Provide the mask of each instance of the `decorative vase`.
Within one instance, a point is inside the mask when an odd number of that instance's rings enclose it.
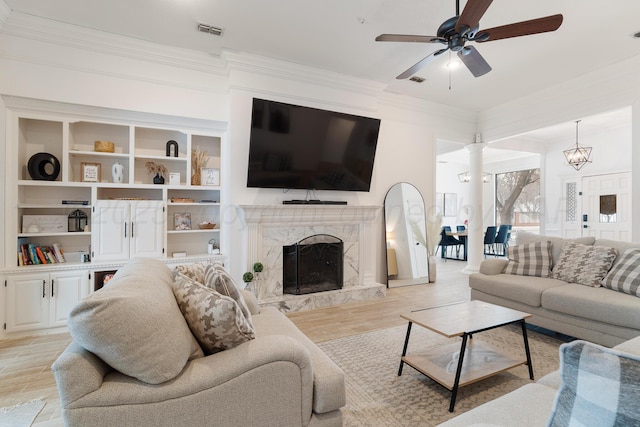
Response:
[[[200,170],[198,170],[192,175],[191,180],[191,185],[201,185],[201,175]]]
[[[253,282],[248,282],[250,283],[245,283],[245,290],[252,293],[255,297],[256,295],[255,289],[254,287],[252,283]]]
[[[428,271],[429,283],[435,283],[436,281],[436,257],[434,256],[428,256]]]
[[[118,162],[112,166],[112,174],[113,182],[116,183],[122,183],[124,179],[124,166]]]
[[[164,177],[158,174],[156,174],[153,178],[153,183],[156,184],[164,184],[165,180]]]

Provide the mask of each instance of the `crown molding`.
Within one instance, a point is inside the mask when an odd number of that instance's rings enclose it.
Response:
[[[224,75],[226,71],[223,63],[218,56],[208,53],[193,50],[178,48],[82,27],[17,12],[13,12],[9,13],[2,27],[2,33],[7,35],[84,50],[171,66],[175,66],[196,71]],[[4,0],[0,0],[0,24],[2,19]]]
[[[388,85],[378,82],[349,76],[308,66],[248,53],[225,50],[220,57],[224,60],[230,75],[235,71],[240,71],[267,76],[289,81],[293,81],[349,91],[368,96],[379,97]],[[231,88],[238,89],[253,89],[251,85],[232,79]]]

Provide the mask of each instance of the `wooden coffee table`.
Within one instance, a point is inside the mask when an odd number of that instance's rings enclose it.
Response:
[[[452,391],[449,410],[453,413],[458,388],[489,377],[525,363],[528,367],[530,380],[534,379],[525,321],[531,314],[480,301],[470,301],[416,311],[400,316],[409,321],[398,374],[400,376],[405,363]],[[514,323],[521,323],[526,358],[515,357],[509,353],[488,344],[471,339],[474,334]],[[408,355],[406,354],[413,323],[449,338],[458,336],[462,337],[462,341],[433,348],[425,353]]]

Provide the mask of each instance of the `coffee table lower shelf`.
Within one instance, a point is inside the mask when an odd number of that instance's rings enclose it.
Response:
[[[515,357],[503,350],[476,339],[469,339],[465,351],[463,364],[458,387],[462,387],[527,363],[527,359]],[[435,348],[424,353],[402,356],[402,361],[440,384],[449,390],[453,391],[455,386],[455,380],[461,346],[458,342]]]

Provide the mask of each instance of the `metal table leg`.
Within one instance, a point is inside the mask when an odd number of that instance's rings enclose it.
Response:
[[[449,412],[453,412],[461,375],[463,363],[464,356],[466,349],[467,340],[470,334],[464,333],[462,337],[462,341],[456,373],[455,379],[452,391],[451,399],[450,403]]]
[[[527,364],[529,371],[530,379],[534,381],[534,376],[531,358],[530,354],[530,350],[528,341],[528,337],[526,327],[526,323],[524,319],[520,322],[521,324],[523,337],[526,355],[527,360]]]
[[[398,376],[401,376],[403,368],[404,362],[402,358],[406,355],[412,324],[412,322],[408,322],[407,330],[404,345],[402,354],[399,368],[398,372]]]

